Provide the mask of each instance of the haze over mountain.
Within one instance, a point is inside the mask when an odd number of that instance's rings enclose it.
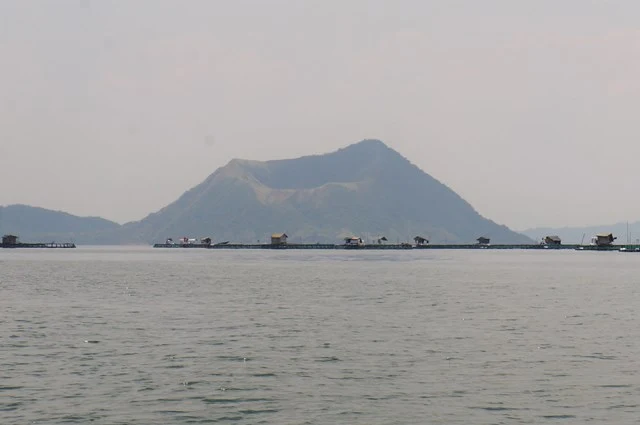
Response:
[[[480,236],[490,237],[493,243],[527,243],[531,240],[479,215],[471,206],[453,191],[424,172],[379,140],[366,140],[328,154],[265,162],[235,159],[217,170],[200,184],[183,194],[178,200],[138,222],[125,224],[122,230],[128,239],[148,243],[162,241],[166,238],[211,236],[216,241],[251,242],[266,241],[271,233],[286,232],[292,242],[340,242],[343,237],[356,235],[370,241],[384,235],[391,241],[407,241],[420,234],[433,242],[472,243]]]
[[[107,244],[119,243],[118,232],[121,226],[117,223],[97,217],[79,217],[64,212],[24,205],[10,205],[4,207],[0,206],[0,234],[17,234],[23,242],[47,242],[51,241],[62,242],[73,241],[80,244],[94,244],[98,243]]]
[[[234,157],[270,160],[332,151],[373,134],[451,187],[487,217],[516,229],[548,225],[615,223],[640,216],[640,204],[633,179],[621,179],[617,172],[592,172],[606,165],[617,170],[634,170],[640,151],[637,135],[640,59],[639,2],[633,0],[485,1],[363,0],[338,1],[256,0],[18,1],[0,1],[0,153],[5,161],[0,169],[0,204],[40,205],[85,216],[100,216],[121,223],[137,220],[171,202]],[[594,207],[594,198],[626,208]],[[473,178],[460,170],[473,170]]]

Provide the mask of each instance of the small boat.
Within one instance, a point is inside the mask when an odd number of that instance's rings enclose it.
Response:
[[[629,225],[627,221],[627,225],[626,236],[627,242],[626,240],[627,245],[619,249],[619,252],[640,252],[640,246],[630,244],[630,240]]]
[[[633,253],[639,253],[640,251],[640,247],[634,246],[636,247],[621,247],[619,250],[619,252]]]

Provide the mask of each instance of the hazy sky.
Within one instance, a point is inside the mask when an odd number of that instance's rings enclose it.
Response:
[[[97,215],[120,222],[139,219],[167,204],[233,158],[269,160],[331,151],[366,138],[379,138],[427,172],[456,191],[485,216],[513,228],[593,224],[640,219],[640,3],[636,0],[467,1],[287,0],[179,1],[141,0],[0,0],[0,204],[24,203],[84,215]]]

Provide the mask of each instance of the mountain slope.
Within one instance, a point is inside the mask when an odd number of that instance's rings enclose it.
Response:
[[[63,212],[24,205],[11,205],[4,207],[0,207],[0,234],[8,233],[18,235],[23,242],[46,242],[53,241],[62,242],[73,241],[80,244],[107,243],[117,243],[116,235],[121,226],[117,223],[96,217],[79,217]]]
[[[234,160],[216,171],[203,182],[185,193],[178,200],[140,221],[124,225],[121,231],[139,241],[149,243],[163,240],[167,237],[194,236],[212,236],[215,241],[227,240],[241,242],[266,241],[272,232],[286,232],[292,242],[339,242],[343,236],[358,235],[366,239],[375,239],[383,234],[391,241],[405,241],[422,234],[433,242],[470,243],[480,236],[490,237],[493,243],[530,243],[530,239],[482,217],[461,197],[378,140],[366,140],[329,154],[263,162],[243,160]]]

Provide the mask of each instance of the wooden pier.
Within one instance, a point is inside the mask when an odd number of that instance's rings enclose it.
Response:
[[[573,244],[561,245],[519,244],[496,244],[492,245],[470,244],[441,244],[413,245],[408,243],[398,244],[379,244],[357,245],[333,244],[296,244],[292,243],[280,244],[233,244],[228,243],[207,245],[195,244],[191,245],[169,244],[154,244],[153,248],[202,248],[216,250],[328,250],[362,250],[366,251],[375,250],[546,250],[611,251],[617,251],[624,247],[629,250],[640,249],[640,245],[616,245],[602,246]]]
[[[76,248],[76,245],[73,243],[60,243],[53,242],[49,243],[27,243],[5,244],[0,244],[0,248],[14,249],[23,248],[37,248],[60,249],[65,249]]]
[[[190,244],[168,243],[158,243],[153,245],[154,248],[202,248],[207,249],[211,247],[211,245],[207,244]]]
[[[552,245],[530,244],[494,244],[490,245],[474,244],[430,244],[428,245],[418,245],[413,248],[416,249],[472,249],[476,250],[480,249],[499,250],[511,250],[515,249],[522,250],[572,250],[577,249],[580,245],[569,244],[565,245]]]
[[[9,234],[2,236],[0,248],[8,248],[12,249],[19,248],[76,248],[75,243],[59,243],[55,242],[45,243],[40,242],[32,243],[26,243],[20,242],[18,236]]]

